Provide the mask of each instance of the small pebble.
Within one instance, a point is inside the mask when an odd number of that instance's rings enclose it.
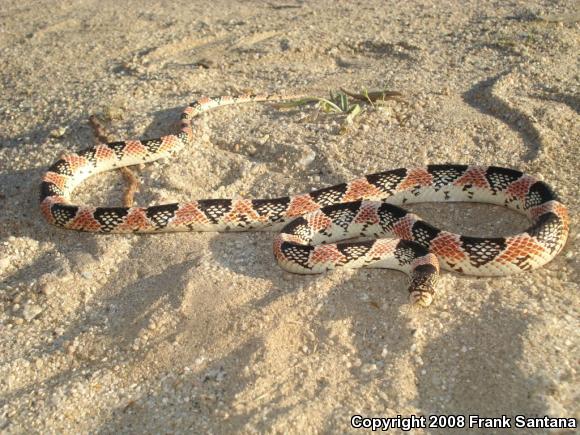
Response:
[[[38,288],[39,293],[44,294],[42,295],[48,296],[52,295],[54,292],[54,286],[47,282],[40,284]]]
[[[368,364],[364,364],[361,368],[361,371],[364,373],[370,373],[377,370],[377,365],[373,363],[366,363]]]
[[[60,128],[53,129],[49,134],[51,138],[61,138],[66,134],[67,128],[65,127],[58,127]]]
[[[82,271],[81,274],[82,277],[89,280],[93,278],[93,273],[89,271]]]
[[[315,159],[316,158],[316,154],[313,150],[309,149],[307,149],[298,162],[298,165],[304,168],[311,164]]]
[[[0,272],[7,270],[11,263],[11,261],[9,258],[5,257],[0,259]]]
[[[42,308],[37,305],[30,303],[26,304],[23,309],[22,313],[23,319],[29,322],[35,318],[43,311]]]

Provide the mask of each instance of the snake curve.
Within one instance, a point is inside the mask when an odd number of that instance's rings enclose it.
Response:
[[[477,276],[502,276],[538,268],[552,260],[565,245],[569,229],[568,210],[546,183],[519,171],[502,167],[446,164],[394,169],[361,177],[352,181],[298,195],[269,199],[210,199],[145,207],[99,207],[75,204],[70,200],[73,190],[89,176],[116,168],[154,161],[168,155],[193,142],[192,119],[207,110],[229,104],[283,100],[297,97],[272,94],[212,97],[205,97],[191,103],[182,113],[180,133],[147,140],[129,140],[101,144],[64,156],[53,164],[44,175],[40,195],[41,212],[49,223],[65,229],[103,233],[150,233],[176,231],[245,231],[284,226],[275,238],[273,250],[278,264],[287,271],[302,274],[320,273],[338,266],[388,268],[402,271],[410,276],[409,292],[412,303],[428,307],[435,294],[439,268]],[[526,215],[533,224],[523,232],[505,237],[471,237],[440,230],[397,205],[419,202],[481,202],[505,206]],[[348,241],[355,237],[363,237],[372,240]]]

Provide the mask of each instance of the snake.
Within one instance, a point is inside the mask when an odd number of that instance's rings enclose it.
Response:
[[[283,94],[244,94],[237,96],[203,97],[189,104],[182,112],[179,132],[147,140],[130,140],[101,143],[78,152],[64,154],[45,173],[40,186],[40,209],[47,222],[60,228],[96,233],[152,233],[186,231],[243,231],[277,229],[272,251],[277,262],[285,271],[300,274],[317,274],[339,267],[396,269],[408,275],[409,300],[412,305],[429,306],[435,298],[440,269],[476,276],[504,276],[539,268],[553,259],[565,245],[569,230],[568,210],[549,185],[534,176],[506,167],[447,163],[404,167],[366,175],[350,181],[296,195],[263,199],[204,199],[140,207],[100,207],[76,203],[70,198],[73,192],[88,176],[122,167],[151,162],[170,155],[195,142],[192,119],[211,109],[232,104],[280,101],[297,97]],[[525,231],[504,237],[473,237],[439,229],[400,206],[423,202],[476,202],[503,206],[525,215],[531,223]]]

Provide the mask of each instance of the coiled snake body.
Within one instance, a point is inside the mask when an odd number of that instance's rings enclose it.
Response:
[[[433,301],[440,264],[444,269],[477,276],[501,276],[537,268],[547,263],[557,255],[566,242],[569,226],[568,211],[547,184],[519,171],[500,167],[448,164],[396,169],[369,175],[344,183],[300,195],[270,199],[211,199],[146,207],[97,207],[73,204],[70,200],[71,192],[85,179],[94,174],[125,166],[154,161],[194,141],[190,119],[210,109],[228,104],[288,99],[279,95],[246,95],[237,97],[201,98],[183,110],[180,133],[149,140],[132,140],[102,144],[65,156],[53,164],[43,178],[40,197],[42,213],[48,222],[62,228],[99,233],[148,233],[168,231],[246,231],[278,224],[285,225],[274,241],[274,255],[280,266],[288,271],[301,274],[319,273],[339,266],[401,269],[410,276],[410,300],[425,307]],[[459,202],[480,202],[502,205],[525,214],[533,224],[524,232],[506,237],[469,237],[438,229],[397,205],[424,202]],[[360,236],[374,240],[343,241]]]

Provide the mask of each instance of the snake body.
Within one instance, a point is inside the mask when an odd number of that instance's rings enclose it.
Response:
[[[569,229],[568,210],[546,183],[519,171],[501,167],[448,164],[396,169],[364,176],[348,182],[298,195],[269,199],[209,199],[144,207],[99,207],[75,204],[70,199],[73,190],[89,176],[116,168],[153,161],[168,155],[193,142],[192,118],[210,109],[230,104],[288,99],[287,95],[245,95],[236,97],[206,97],[193,102],[182,112],[180,133],[147,140],[129,140],[96,145],[79,152],[65,155],[49,168],[42,181],[40,198],[42,214],[49,223],[65,229],[103,233],[154,233],[168,231],[243,231],[263,229],[274,225],[284,226],[274,239],[274,255],[280,266],[288,271],[301,274],[320,273],[338,266],[388,268],[404,271],[410,278],[409,290],[411,302],[426,306],[433,300],[440,266],[444,269],[477,276],[502,276],[538,268],[552,260],[565,245]],[[525,214],[532,225],[521,233],[505,237],[471,237],[440,230],[397,205],[421,202],[480,202],[501,205]],[[373,238],[361,241],[344,241],[355,237]]]

